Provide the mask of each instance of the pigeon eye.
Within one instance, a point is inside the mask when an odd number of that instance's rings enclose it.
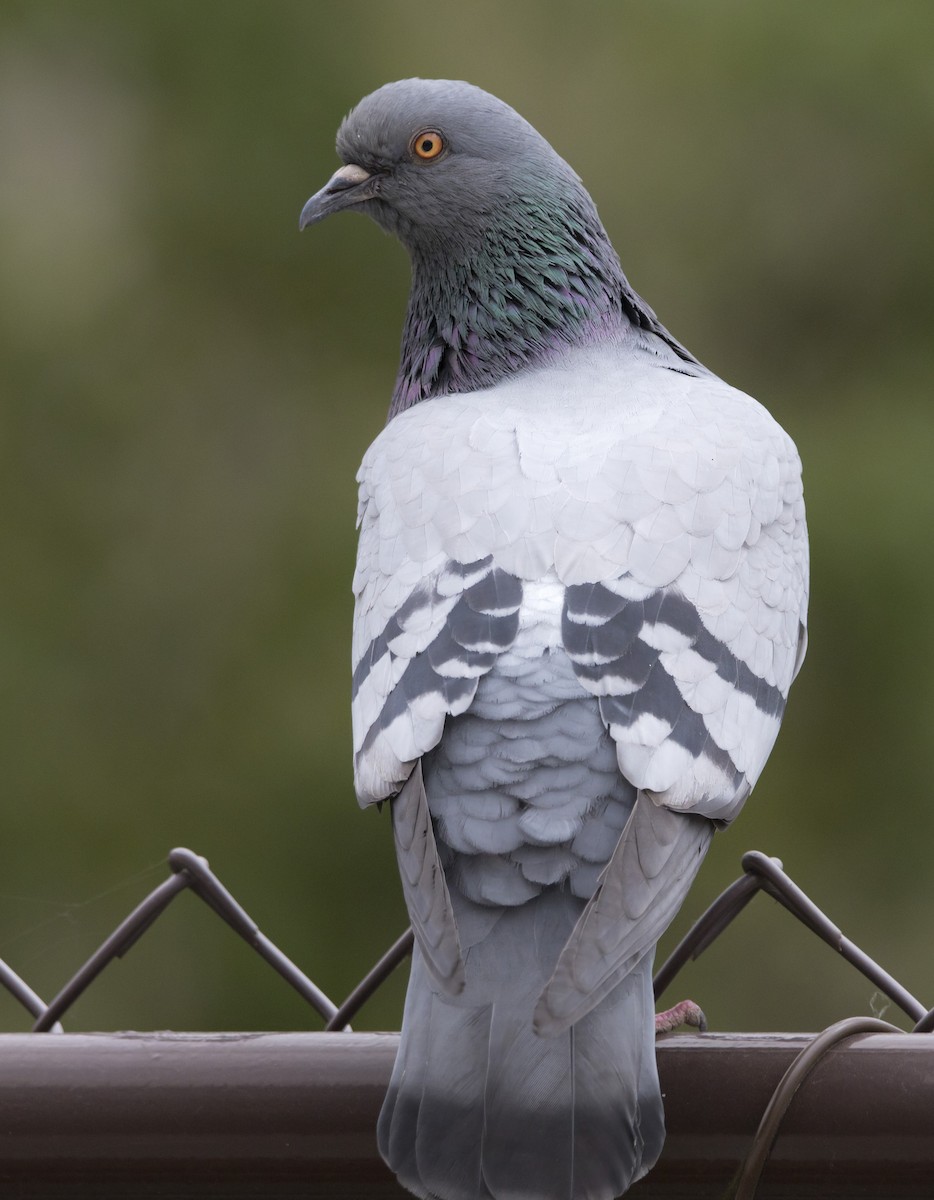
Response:
[[[446,146],[440,133],[435,130],[426,130],[417,134],[412,143],[412,148],[416,156],[427,162],[438,157]]]

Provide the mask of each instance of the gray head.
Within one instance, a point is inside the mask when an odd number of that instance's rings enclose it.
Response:
[[[558,202],[562,193],[587,197],[578,178],[538,132],[507,104],[467,82],[411,79],[385,85],[361,101],[343,121],[337,135],[337,151],[345,165],[304,208],[301,228],[348,207],[360,208],[397,237],[415,254],[422,248],[434,253],[439,241],[448,253],[484,237],[491,223],[521,197],[529,204],[544,194]]]
[[[301,229],[346,208],[365,212],[406,245],[412,261],[413,280],[391,415],[427,397],[481,388],[543,361],[566,346],[612,336],[624,322],[648,327],[656,318],[630,289],[592,201],[576,174],[537,131],[506,103],[470,84],[458,81],[410,79],[385,85],[362,100],[340,125],[336,148],[344,164],[302,209]]]

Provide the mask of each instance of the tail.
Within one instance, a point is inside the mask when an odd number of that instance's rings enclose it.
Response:
[[[651,951],[594,1010],[554,1037],[533,1032],[533,1010],[584,904],[556,889],[513,909],[484,909],[452,894],[466,967],[466,987],[459,996],[444,994],[433,981],[416,946],[405,1007],[400,1048],[378,1126],[379,1150],[404,1187],[423,1200],[613,1200],[654,1165],[664,1141],[664,1119],[655,1061]]]

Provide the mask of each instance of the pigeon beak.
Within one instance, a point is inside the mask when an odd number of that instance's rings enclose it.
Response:
[[[300,231],[334,213],[370,198],[374,195],[374,186],[365,186],[371,181],[375,182],[376,178],[363,168],[355,164],[347,164],[336,171],[327,184],[310,198],[302,209],[299,226]]]

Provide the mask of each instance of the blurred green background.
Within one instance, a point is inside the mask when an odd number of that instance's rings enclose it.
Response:
[[[408,271],[404,252],[370,223],[348,215],[298,237],[299,209],[337,165],[332,138],[343,113],[383,81],[415,74],[467,78],[511,101],[585,178],[632,281],[672,330],[715,370],[761,399],[796,438],[805,464],[813,559],[811,648],[772,761],[740,821],[717,841],[675,930],[679,932],[732,877],[749,847],[775,854],[835,920],[925,1002],[934,1006],[931,759],[934,671],[932,146],[934,142],[934,7],[897,0],[528,3],[341,3],[86,0],[82,3],[6,2],[0,10],[0,391],[3,432],[0,517],[0,954],[47,998],[159,878],[172,845],[201,851],[263,929],[338,999],[405,925],[386,813],[358,812],[350,784],[349,659],[356,463],[383,421],[394,377]],[[318,1028],[301,1001],[192,897],[182,897],[122,962],[112,965],[67,1020],[68,1028]],[[873,988],[767,899],[761,897],[675,987],[703,1003],[716,1029],[812,1029],[873,1006]],[[357,1021],[358,1028],[398,1027],[404,970]],[[27,1028],[22,1011],[0,995],[0,1028]]]

